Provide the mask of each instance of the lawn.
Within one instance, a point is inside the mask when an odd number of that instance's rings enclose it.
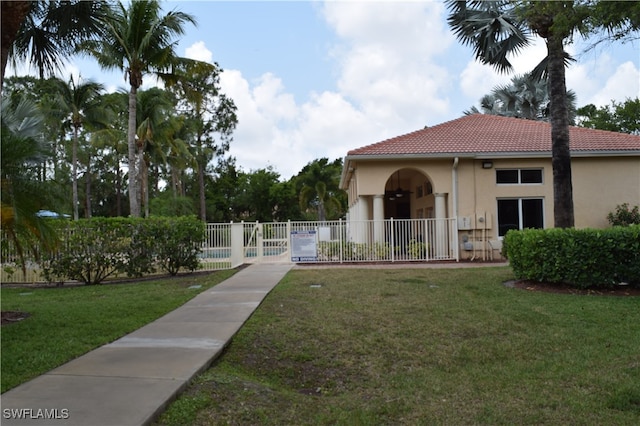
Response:
[[[230,270],[206,274],[193,274],[158,280],[129,283],[87,286],[44,288],[1,288],[1,311],[18,311],[30,313],[29,317],[16,323],[2,326],[1,337],[1,392],[5,391],[100,346],[113,341],[126,334],[133,331],[175,309],[204,290],[231,276],[235,271]]]
[[[200,376],[157,422],[162,425],[269,424],[273,425],[484,424],[640,424],[640,297],[553,294],[505,287],[502,283],[513,276],[508,268],[475,269],[349,269],[293,270],[285,277],[235,337],[223,356],[207,371]]]

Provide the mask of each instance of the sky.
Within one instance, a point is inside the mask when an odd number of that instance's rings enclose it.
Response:
[[[223,71],[220,83],[223,92],[235,101],[239,121],[228,153],[236,158],[237,165],[247,172],[271,167],[285,180],[296,174],[309,162],[324,157],[332,160],[345,157],[349,150],[458,118],[498,84],[508,84],[514,75],[530,71],[545,55],[546,49],[541,38],[513,59],[514,74],[499,74],[490,67],[474,61],[472,50],[460,44],[446,25],[446,7],[441,1],[208,1],[167,1],[162,3],[164,12],[175,10],[191,14],[197,19],[197,26],[188,25],[176,48],[178,55],[219,64]],[[592,103],[601,106],[640,96],[640,40],[623,44],[606,44],[584,51],[591,43],[578,40],[566,49],[578,60],[567,69],[567,87],[577,93],[577,107]],[[111,91],[128,87],[122,72],[105,72],[90,60],[74,59],[64,72],[103,83]],[[147,75],[142,89],[156,85],[155,79]]]

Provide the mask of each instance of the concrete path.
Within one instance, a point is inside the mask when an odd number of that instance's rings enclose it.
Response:
[[[16,425],[42,425],[120,426],[149,424],[156,418],[197,373],[202,372],[219,356],[226,345],[267,295],[292,267],[292,264],[255,264],[242,270],[218,285],[200,294],[176,310],[128,335],[97,349],[1,395],[2,415],[0,422],[3,426]]]

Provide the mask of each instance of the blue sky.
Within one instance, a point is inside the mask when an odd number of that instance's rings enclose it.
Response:
[[[286,180],[297,173],[306,163],[325,156],[332,160],[346,155],[348,150],[460,117],[462,113],[498,84],[508,83],[513,75],[500,75],[491,68],[475,62],[470,48],[461,46],[446,26],[446,9],[440,1],[332,1],[328,2],[284,1],[203,1],[164,1],[164,11],[175,9],[194,15],[198,22],[197,28],[190,25],[176,48],[179,54],[197,59],[216,62],[225,70],[221,79],[222,90],[236,101],[239,122],[230,151],[245,172],[271,166]],[[578,106],[593,103],[600,106],[640,96],[640,40],[634,43],[604,45],[584,54],[584,44],[567,48],[579,61],[567,70],[567,86],[577,93]],[[105,73],[89,60],[75,60],[65,71],[67,79],[70,72],[104,83],[111,90],[126,86],[122,73]],[[545,54],[544,43],[540,40],[512,60],[518,74],[533,68]],[[147,76],[144,87],[155,84],[153,78]]]

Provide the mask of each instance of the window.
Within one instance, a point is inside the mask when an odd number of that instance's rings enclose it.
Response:
[[[433,192],[432,185],[430,181],[426,181],[425,184],[425,194],[428,195],[432,194]]]
[[[496,172],[496,184],[539,184],[543,183],[543,176],[542,169],[498,169]]]
[[[543,198],[520,198],[516,199],[498,199],[498,218],[499,236],[503,236],[511,229],[540,228],[544,228],[544,219]]]

